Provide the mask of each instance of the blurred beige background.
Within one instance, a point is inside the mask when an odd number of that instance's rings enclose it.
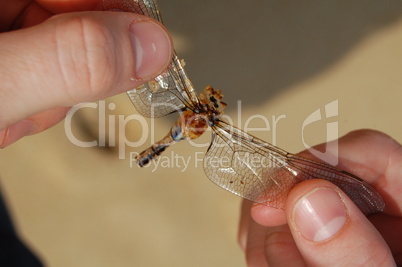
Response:
[[[199,1],[159,0],[166,26],[173,35],[179,56],[186,60],[186,69],[199,92],[207,83],[222,90],[229,107],[226,114],[238,119],[237,101],[241,100],[241,128],[252,114],[262,114],[271,124],[273,117],[286,116],[268,131],[252,133],[291,152],[303,150],[302,132],[307,143],[311,145],[326,141],[326,123],[338,122],[338,134],[342,135],[354,129],[369,128],[381,130],[402,143],[402,128],[400,124],[402,85],[402,1],[313,1],[209,0]],[[182,142],[166,152],[167,157],[172,153],[191,158],[190,167],[182,172],[182,168],[176,167],[158,169],[130,167],[129,152],[139,152],[151,144],[149,138],[141,148],[127,148],[126,159],[118,159],[118,148],[80,148],[68,141],[62,124],[44,133],[26,138],[0,152],[0,167],[1,189],[7,201],[20,234],[48,266],[68,267],[77,266],[245,266],[244,256],[237,245],[236,237],[240,199],[212,184],[204,174],[201,165],[195,166],[194,156],[207,150]],[[84,141],[98,138],[98,110],[86,109],[73,118],[73,133]],[[125,94],[106,100],[116,105],[116,109],[106,114],[106,123],[112,116],[118,121],[118,115],[128,116],[136,112]],[[164,137],[175,117],[156,120],[156,138]],[[127,126],[126,134],[133,142],[141,137],[143,129],[133,122]],[[338,100],[338,116],[326,119],[324,111],[325,104]],[[310,114],[318,109],[322,110],[323,119],[304,128],[302,124]],[[253,120],[249,127],[263,127],[262,120]],[[206,135],[199,142],[207,142],[210,136]]]

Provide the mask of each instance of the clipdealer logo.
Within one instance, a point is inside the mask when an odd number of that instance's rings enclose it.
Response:
[[[79,147],[88,148],[97,146],[102,147],[106,145],[118,148],[118,159],[126,159],[126,147],[135,148],[147,144],[152,145],[156,140],[155,136],[156,130],[155,123],[155,119],[146,120],[143,116],[138,114],[124,115],[107,115],[107,110],[112,111],[116,109],[116,104],[110,102],[107,106],[105,101],[100,101],[97,103],[82,103],[74,106],[68,113],[65,120],[64,125],[66,135],[70,142]],[[301,140],[305,148],[318,158],[332,165],[338,164],[338,122],[334,121],[325,123],[326,127],[326,148],[323,153],[313,148],[305,141],[305,129],[314,124],[319,123],[323,123],[324,120],[338,116],[338,100],[335,100],[317,109],[307,116],[301,126]],[[277,116],[272,115],[270,119],[260,114],[256,114],[244,120],[241,114],[241,101],[237,102],[237,126],[247,132],[270,132],[272,136],[271,143],[276,145],[278,125],[281,120],[286,119],[286,115],[284,114]],[[72,130],[72,122],[76,112],[84,109],[91,109],[98,112],[98,130],[99,134],[97,140],[87,141],[79,140],[74,134]],[[154,172],[158,167],[169,168],[173,166],[178,167],[183,171],[187,170],[191,159],[196,167],[199,165],[205,152],[202,152],[195,152],[194,157],[188,156],[186,158],[173,152],[160,155],[157,159],[151,162]],[[139,139],[135,141],[129,141],[125,135],[127,124],[134,121],[140,125],[139,130],[141,134]],[[208,147],[210,142],[198,143],[193,140],[187,140],[193,147]],[[249,127],[254,120],[261,120],[265,127],[255,128]],[[130,167],[134,166],[135,158],[138,154],[137,152],[129,152]],[[233,119],[225,114],[222,119],[233,125]],[[119,133],[119,138],[116,140],[116,128]],[[106,120],[108,121],[109,126],[106,130]]]

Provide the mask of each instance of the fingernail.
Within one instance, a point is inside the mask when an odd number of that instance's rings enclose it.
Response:
[[[23,120],[5,129],[0,131],[0,148],[4,148],[22,138],[23,137],[32,133],[37,129],[37,127],[32,121],[28,120]]]
[[[164,29],[158,24],[149,20],[140,20],[132,23],[129,28],[131,41],[134,52],[135,60],[135,72],[134,77],[137,79],[147,79],[152,77],[161,72],[166,68],[170,61],[171,57],[172,46],[170,38]]]
[[[347,215],[346,208],[338,193],[330,188],[318,188],[301,198],[296,204],[293,213],[293,219],[302,236],[309,240],[316,242],[320,242],[329,239],[337,233],[344,225],[347,219]]]

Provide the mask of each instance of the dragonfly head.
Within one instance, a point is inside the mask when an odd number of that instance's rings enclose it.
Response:
[[[226,103],[222,101],[223,95],[220,90],[216,90],[209,85],[203,90],[200,95],[200,99],[201,103],[204,107],[204,112],[207,113],[215,114],[215,118],[222,114],[224,109],[227,105]]]

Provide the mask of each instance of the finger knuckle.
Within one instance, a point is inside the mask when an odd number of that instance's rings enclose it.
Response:
[[[115,53],[113,47],[113,37],[111,32],[101,23],[94,19],[80,16],[65,19],[59,22],[55,30],[55,37],[57,49],[57,55],[66,91],[74,102],[77,98],[90,100],[95,95],[102,95],[106,89],[106,86],[111,83],[111,79],[114,75],[113,71],[115,64]]]

